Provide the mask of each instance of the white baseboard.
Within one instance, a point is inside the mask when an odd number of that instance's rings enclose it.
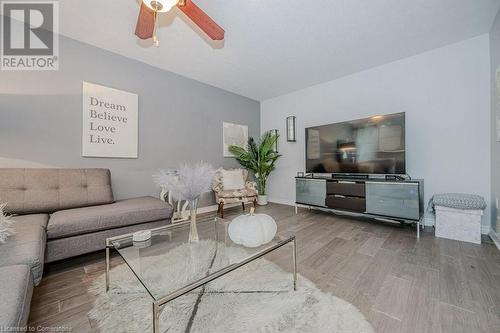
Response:
[[[212,206],[207,206],[198,208],[197,210],[197,214],[202,214],[211,212],[216,211],[217,211],[218,207],[218,205],[210,205]]]
[[[205,214],[215,212],[218,210],[218,205],[209,205],[211,206],[206,206],[198,208],[197,211],[197,215],[201,214]],[[173,218],[172,223],[177,223],[184,222],[188,220],[189,220],[189,208],[187,214],[188,212],[187,218],[179,219],[174,219]],[[223,207],[228,208],[230,208],[242,205],[238,203],[234,203],[232,204],[227,204]]]
[[[296,202],[285,199],[277,198],[270,198],[269,197],[268,202],[280,204],[292,206],[295,206],[295,203]]]
[[[492,230],[490,230],[489,235],[490,237],[493,241],[499,251],[500,251],[500,239],[498,235]]]
[[[207,206],[198,208],[197,210],[197,214],[201,214],[213,212],[218,210],[218,205],[210,205],[212,206]],[[240,203],[235,203],[233,204],[228,204],[224,205],[224,208],[230,208],[238,206],[242,206],[241,205]]]

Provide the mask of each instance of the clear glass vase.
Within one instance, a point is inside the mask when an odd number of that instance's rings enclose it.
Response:
[[[196,218],[198,202],[198,198],[189,201],[190,211],[190,227],[189,238],[189,242],[198,242],[199,238],[197,229]]]

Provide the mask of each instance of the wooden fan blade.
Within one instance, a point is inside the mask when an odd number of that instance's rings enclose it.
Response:
[[[223,40],[225,31],[214,21],[204,12],[190,0],[183,0],[177,5],[180,10],[185,14],[208,35],[211,39],[216,40]]]
[[[155,18],[154,11],[150,10],[142,1],[135,31],[135,35],[141,39],[147,39],[153,37],[154,30]]]

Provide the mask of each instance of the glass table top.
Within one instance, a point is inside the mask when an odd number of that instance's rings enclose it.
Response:
[[[290,241],[276,235],[270,242],[259,247],[250,248],[235,244],[230,238],[227,231],[230,221],[212,216],[202,218],[198,217],[197,225],[199,237],[199,242],[189,242],[190,221],[182,222],[151,230],[153,235],[150,240],[143,242],[133,242],[131,234],[115,237],[108,239],[110,246],[118,252],[154,300],[159,300],[201,280],[211,275],[216,275],[234,265],[242,264],[250,257]]]

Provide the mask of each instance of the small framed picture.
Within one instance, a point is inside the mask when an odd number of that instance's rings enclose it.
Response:
[[[235,124],[226,122],[223,122],[223,157],[235,157],[229,150],[230,145],[235,145],[246,149],[248,141],[248,126],[246,125]]]
[[[497,142],[500,142],[500,113],[497,113],[496,118],[496,124],[497,138]]]
[[[496,71],[496,95],[497,107],[500,108],[500,66],[499,66]]]
[[[497,141],[500,142],[500,67],[498,67],[496,73],[496,99],[497,103],[496,108],[496,131]]]

